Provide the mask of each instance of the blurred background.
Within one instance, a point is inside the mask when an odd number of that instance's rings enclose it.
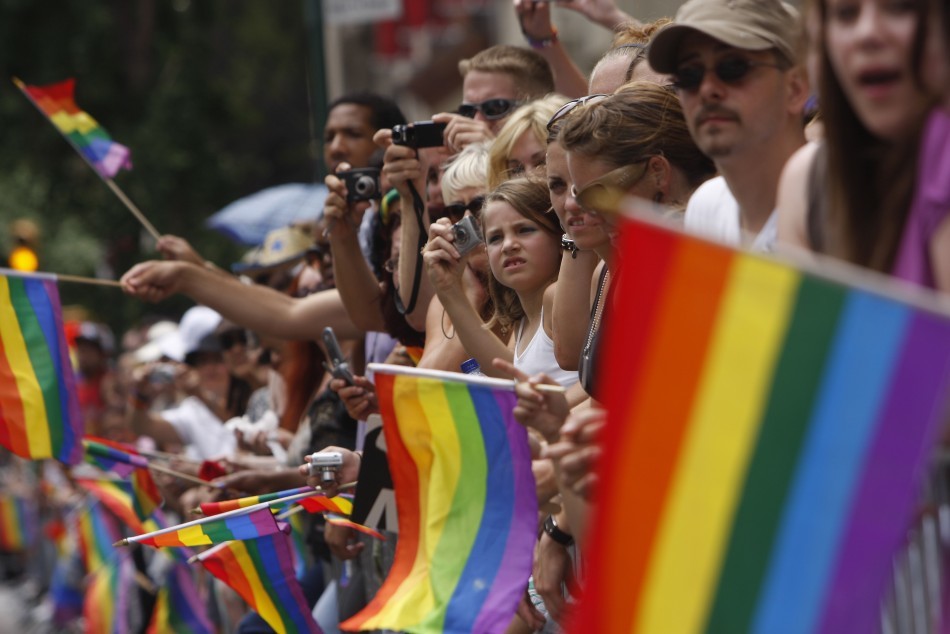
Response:
[[[130,147],[134,168],[114,179],[160,231],[186,237],[204,257],[227,267],[248,248],[204,226],[205,219],[235,200],[278,184],[323,182],[321,131],[327,102],[349,91],[370,90],[393,96],[411,120],[425,119],[435,112],[456,108],[462,88],[456,62],[496,43],[525,45],[510,0],[91,0],[76,2],[43,0],[0,0],[0,263],[35,253],[41,271],[115,279],[134,263],[153,256],[154,243],[126,209],[13,84],[13,75],[34,86],[76,78],[76,103],[98,121],[116,141]],[[120,330],[146,313],[179,314],[188,303],[175,299],[156,307],[125,299],[116,289],[62,284],[62,303]],[[561,39],[585,73],[610,43],[611,33],[567,9],[553,10]],[[675,13],[679,2],[619,0],[621,8],[644,21]]]

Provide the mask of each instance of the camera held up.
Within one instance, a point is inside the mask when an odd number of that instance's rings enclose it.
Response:
[[[420,121],[408,124],[394,126],[392,130],[392,142],[395,144],[414,148],[437,147],[444,145],[444,133],[447,123],[428,121]]]
[[[351,204],[355,202],[372,200],[381,198],[380,171],[378,168],[358,168],[338,173],[337,176],[344,181],[347,191],[347,203]]]
[[[483,243],[483,238],[478,223],[473,216],[468,215],[451,227],[454,235],[454,244],[460,255],[464,255]]]
[[[325,485],[334,481],[338,470],[343,465],[343,457],[342,453],[334,451],[315,452],[311,456],[311,461],[309,465],[309,472],[311,476],[319,475],[320,479],[321,485]]]

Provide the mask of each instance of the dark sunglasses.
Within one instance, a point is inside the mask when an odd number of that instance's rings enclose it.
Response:
[[[491,99],[478,103],[471,104],[467,103],[462,103],[458,108],[457,112],[462,116],[469,118],[474,118],[479,111],[487,120],[495,120],[503,118],[509,114],[512,110],[522,103],[516,100],[499,98],[497,99]]]
[[[241,329],[235,329],[222,332],[218,336],[218,340],[220,345],[223,350],[229,350],[237,344],[247,345],[247,336],[245,331]]]
[[[707,70],[712,70],[719,80],[727,84],[734,84],[742,81],[755,68],[760,67],[783,68],[778,63],[756,62],[743,57],[737,57],[720,60],[711,69],[699,64],[686,64],[677,68],[673,74],[673,86],[679,90],[694,91],[701,85]]]
[[[467,204],[457,203],[445,205],[444,210],[446,216],[450,218],[453,222],[457,222],[462,219],[467,211],[470,211],[474,216],[479,217],[484,203],[484,196],[479,196],[474,198]]]
[[[593,94],[569,101],[556,111],[547,123],[546,128],[549,133],[555,124],[562,119],[579,106],[589,103],[596,103],[608,97],[606,94]]]

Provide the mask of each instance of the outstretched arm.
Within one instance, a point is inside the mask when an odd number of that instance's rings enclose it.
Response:
[[[514,8],[520,23],[522,31],[531,46],[548,61],[554,75],[556,92],[571,98],[577,98],[587,94],[587,79],[574,62],[558,38],[556,30],[551,21],[550,2],[538,2],[534,0],[515,0]]]
[[[289,339],[317,339],[325,326],[333,327],[339,338],[359,338],[363,333],[351,321],[337,290],[329,290],[296,299],[263,285],[246,285],[236,278],[223,276],[203,267],[188,263],[172,261],[148,261],[135,266],[122,277],[123,290],[146,301],[159,301],[177,293],[185,294],[197,302],[218,311],[226,319],[262,334]]]

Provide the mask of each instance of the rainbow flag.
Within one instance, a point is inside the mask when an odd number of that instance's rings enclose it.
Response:
[[[183,563],[176,563],[169,572],[165,582],[159,589],[150,623],[145,634],[213,634],[215,630],[200,599],[200,595],[189,566]]]
[[[290,496],[308,492],[312,492],[314,496],[295,500],[310,512],[319,512],[326,511],[349,515],[352,510],[352,502],[340,496],[328,498],[309,486],[305,486],[276,492],[216,502],[201,503],[198,508],[206,517],[251,506],[264,502],[269,502]]]
[[[137,469],[146,469],[150,466],[147,458],[136,453],[132,453],[104,443],[94,437],[86,436],[82,441],[85,452],[85,461],[105,471],[110,471],[125,479]]]
[[[92,117],[77,106],[74,99],[75,79],[70,79],[54,84],[43,86],[28,86],[18,79],[14,79],[15,84],[50,121],[102,178],[111,179],[122,169],[131,169],[130,150],[126,147],[113,141],[109,135]]]
[[[572,632],[667,632],[839,633],[878,631],[881,598],[892,572],[892,559],[904,542],[950,389],[950,318],[923,292],[913,304],[897,300],[898,284],[831,262],[805,272],[775,259],[736,251],[651,224],[630,222],[622,237],[623,270],[612,294],[615,310],[605,323],[603,379],[609,419],[601,440],[603,454],[594,516],[588,531],[587,580]],[[848,277],[827,273],[847,268]]]
[[[38,528],[38,518],[35,502],[18,496],[3,494],[0,498],[0,551],[7,552],[24,552],[32,543],[36,536]]]
[[[125,451],[91,440],[87,437],[82,441],[85,449],[86,461],[106,471],[110,471],[127,481],[116,486],[124,488],[130,495],[133,508],[140,520],[146,521],[163,502],[163,498],[148,469],[148,460],[143,456]]]
[[[327,522],[342,527],[350,528],[368,535],[380,540],[385,541],[386,539],[385,535],[378,531],[369,527],[352,521],[347,518],[333,514],[329,514],[325,517]]]
[[[83,429],[74,377],[64,336],[58,290],[53,276],[32,274],[28,276],[0,268],[0,444],[19,456],[34,460],[54,458],[69,464],[78,463],[82,458],[80,439]]]
[[[97,503],[77,511],[76,518],[79,550],[83,566],[87,573],[93,573],[118,560],[118,552],[113,545],[121,536],[121,529],[113,516],[106,512],[106,506]]]
[[[85,626],[83,631],[87,634],[125,634],[129,631],[127,614],[130,588],[135,586],[132,580],[135,571],[130,557],[123,557],[115,562],[104,567],[93,573],[88,582],[84,599],[83,612]]]
[[[199,554],[197,560],[212,574],[237,592],[278,634],[307,632],[320,633],[320,628],[313,619],[302,590],[294,574],[292,558],[287,536],[280,532],[255,539],[223,543]]]
[[[392,570],[373,600],[359,613],[340,626],[347,630],[388,629],[418,632],[504,632],[526,587],[531,568],[537,532],[537,502],[526,429],[512,419],[516,399],[511,382],[444,372],[430,372],[404,367],[372,364],[394,486],[399,517],[399,536]]]
[[[274,516],[268,508],[261,508],[247,513],[202,519],[121,540],[123,544],[132,543],[146,544],[155,547],[190,547],[217,544],[228,541],[254,539],[275,533],[280,530]]]
[[[143,523],[148,517],[141,517],[135,508],[130,482],[118,481],[83,479],[76,478],[76,483],[87,491],[107,508],[127,526],[132,530],[140,533],[146,530]]]

